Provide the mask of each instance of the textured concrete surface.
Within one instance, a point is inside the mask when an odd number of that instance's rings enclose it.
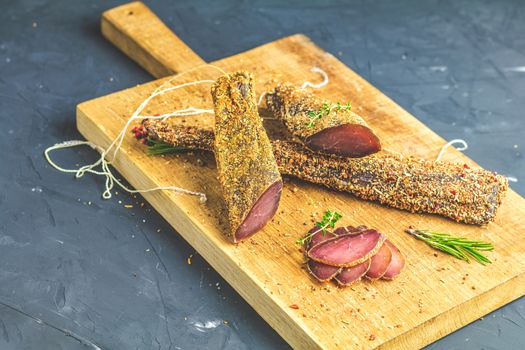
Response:
[[[44,148],[56,142],[80,137],[75,128],[75,104],[152,79],[101,37],[98,27],[100,12],[119,3],[115,1],[0,0],[0,28],[0,226],[0,349],[79,349],[83,348],[132,349],[245,349],[288,348],[285,342],[146,204],[144,208],[137,206],[143,201],[121,193],[112,200],[101,200],[102,179],[87,176],[79,180],[51,169],[42,156]],[[466,153],[483,166],[518,179],[510,185],[525,196],[523,151],[525,131],[525,2],[515,1],[423,1],[339,2],[226,1],[221,3],[211,1],[163,1],[147,3],[201,56],[208,61],[233,54],[291,33],[304,32],[446,138],[465,138],[471,146]],[[525,300],[520,299],[431,345],[428,349],[519,349],[525,342]],[[54,154],[57,161],[65,165],[92,162],[96,154],[89,149],[73,149]],[[135,204],[134,209],[125,209],[123,204]],[[192,253],[192,265],[185,263]]]

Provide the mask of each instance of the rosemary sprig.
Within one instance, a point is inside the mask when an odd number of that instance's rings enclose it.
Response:
[[[146,151],[147,156],[148,155],[155,155],[170,154],[179,153],[184,151],[188,151],[188,149],[183,147],[178,146],[174,146],[164,142],[149,138],[147,140],[148,145],[149,145]]]
[[[350,102],[347,102],[347,104],[343,106],[340,101],[336,103],[338,104],[332,105],[330,106],[327,102],[323,102],[322,106],[321,107],[318,111],[311,111],[307,113],[308,117],[309,117],[309,121],[304,124],[311,128],[312,128],[317,120],[322,118],[324,116],[328,115],[333,110],[339,111],[342,109],[346,110],[350,110],[351,106]]]
[[[408,228],[406,232],[419,239],[425,242],[430,246],[434,248],[449,254],[461,260],[468,262],[470,262],[469,256],[473,258],[484,266],[492,262],[479,251],[491,251],[495,248],[492,243],[482,241],[470,240],[460,237],[455,237],[445,233],[435,232],[427,230],[423,230]]]
[[[303,245],[311,239],[313,235],[314,235],[321,231],[324,236],[328,227],[334,228],[336,223],[342,216],[340,213],[329,210],[327,210],[324,214],[321,221],[317,222],[316,221],[316,225],[319,229],[300,238],[296,240],[296,244]]]

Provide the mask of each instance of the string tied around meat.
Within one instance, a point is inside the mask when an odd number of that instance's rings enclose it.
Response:
[[[160,119],[165,120],[172,117],[187,116],[191,116],[203,114],[214,114],[213,109],[207,109],[194,107],[190,106],[185,108],[158,115],[140,115],[152,99],[165,94],[169,92],[183,88],[200,84],[212,84],[216,80],[201,80],[188,82],[173,86],[167,86],[175,80],[195,70],[209,67],[217,70],[226,75],[228,74],[219,67],[212,65],[202,65],[175,76],[167,80],[158,87],[144,100],[141,103],[126,122],[124,126],[116,137],[106,149],[89,141],[73,140],[58,143],[45,149],[44,155],[49,164],[59,171],[66,173],[74,173],[76,178],[80,178],[87,173],[105,177],[105,188],[102,194],[103,199],[110,199],[112,196],[111,190],[114,188],[115,184],[128,193],[145,193],[160,190],[167,190],[179,193],[197,196],[202,203],[207,202],[207,197],[204,193],[190,190],[176,186],[161,186],[145,189],[132,189],[123,184],[113,173],[110,166],[116,159],[128,129],[133,121],[137,120],[154,119]],[[76,169],[68,169],[60,166],[53,161],[50,155],[52,151],[79,146],[88,146],[100,153],[98,160],[91,164],[88,164]],[[309,86],[315,88],[319,88],[325,86],[328,82],[328,77],[326,73],[319,68],[315,67],[310,71],[320,73],[323,77],[322,83],[314,84],[307,82],[303,83],[302,88]],[[263,93],[259,99],[259,105],[264,95]],[[112,149],[113,151],[111,158],[109,156]]]
[[[308,81],[306,81],[301,85],[301,89],[305,89],[307,87],[311,87],[317,89],[321,88],[325,86],[329,83],[329,79],[327,73],[323,70],[322,69],[317,67],[313,67],[310,72],[318,73],[322,75],[323,79],[324,80],[319,83],[315,84]]]
[[[117,136],[106,149],[88,141],[72,140],[59,143],[47,148],[44,152],[45,157],[49,164],[59,171],[66,173],[74,173],[76,178],[81,178],[86,172],[105,177],[105,189],[102,194],[103,199],[110,199],[112,196],[111,191],[116,184],[125,191],[131,193],[144,193],[159,190],[168,190],[180,193],[198,196],[201,202],[206,202],[207,198],[204,193],[190,190],[176,186],[161,186],[145,189],[130,189],[119,180],[115,176],[111,170],[110,166],[116,159],[127,131],[132,122],[136,120],[153,119],[165,119],[177,116],[189,116],[203,114],[213,114],[214,110],[192,107],[192,106],[167,113],[159,115],[141,115],[142,112],[153,98],[160,96],[172,91],[194,85],[215,83],[215,80],[200,80],[188,82],[173,86],[168,86],[176,79],[192,71],[205,67],[210,67],[219,70],[221,73],[226,74],[221,68],[211,65],[207,65],[194,68],[167,80],[154,90],[138,107],[127,121]],[[50,152],[60,149],[75,147],[79,146],[88,146],[100,152],[100,157],[94,163],[85,165],[76,169],[67,169],[58,165],[51,159]],[[111,160],[108,160],[110,151],[113,150]]]
[[[444,145],[441,149],[436,159],[436,161],[439,161],[442,157],[447,148],[456,144],[460,144],[463,146],[459,147],[456,147],[457,150],[462,151],[466,150],[468,149],[468,145],[467,142],[462,139],[453,139]]]

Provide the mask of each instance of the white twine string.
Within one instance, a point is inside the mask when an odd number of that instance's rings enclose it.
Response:
[[[455,144],[460,144],[463,146],[455,148],[460,151],[464,151],[464,150],[468,149],[468,145],[465,140],[459,139],[454,139],[450,141],[442,147],[436,159],[436,161],[439,161],[443,155],[446,149],[451,146]]]
[[[313,67],[310,72],[320,73],[323,77],[323,81],[319,83],[315,84],[312,83],[308,81],[306,81],[302,84],[301,89],[305,89],[307,87],[311,87],[317,89],[325,86],[329,83],[329,79],[327,73],[323,70],[317,67]]]
[[[133,121],[140,119],[160,119],[165,120],[172,117],[183,116],[189,116],[203,114],[214,114],[213,109],[203,109],[194,107],[190,107],[159,115],[142,115],[140,114],[153,98],[181,88],[206,83],[214,83],[216,80],[202,80],[185,83],[165,88],[174,80],[192,71],[205,67],[210,67],[219,70],[221,73],[226,74],[221,68],[211,65],[203,65],[195,68],[173,77],[166,81],[154,90],[138,107],[128,120],[117,136],[106,149],[88,141],[72,140],[59,143],[47,148],[44,152],[46,160],[57,170],[66,173],[75,173],[75,178],[81,178],[86,172],[105,177],[105,189],[102,194],[103,199],[110,199],[112,196],[111,191],[116,184],[128,193],[143,193],[161,190],[170,190],[175,192],[198,196],[201,202],[206,202],[207,198],[204,193],[189,190],[175,186],[162,186],[146,189],[131,189],[127,187],[114,176],[109,166],[114,162],[122,145],[127,130]],[[100,158],[95,162],[91,164],[85,165],[77,169],[66,169],[56,164],[50,157],[50,152],[55,150],[80,146],[88,146],[101,153]],[[307,81],[300,87],[303,89],[307,87],[320,88],[326,85],[329,81],[327,74],[320,68],[315,67],[310,71],[320,73],[323,77],[323,82],[316,84]],[[111,149],[114,149],[111,161],[106,159]],[[262,93],[257,104],[260,105],[266,93]],[[94,170],[100,166],[101,170]]]
[[[62,172],[69,173],[75,173],[75,177],[78,178],[82,177],[86,173],[91,173],[97,175],[106,177],[105,190],[101,196],[105,199],[111,198],[111,191],[115,183],[125,191],[131,193],[142,193],[160,190],[170,190],[182,193],[199,196],[201,201],[205,202],[206,198],[205,194],[188,190],[174,186],[160,186],[153,188],[141,190],[130,189],[118,180],[112,173],[109,167],[110,162],[105,160],[100,163],[101,165],[102,171],[98,171],[93,169],[65,169],[56,164],[50,157],[49,153],[54,150],[74,147],[84,145],[86,145],[102,153],[106,150],[89,141],[72,140],[56,144],[46,149],[44,153],[47,161],[56,169]]]
[[[461,147],[455,148],[460,151],[464,151],[464,150],[468,149],[468,145],[465,140],[459,139],[454,139],[449,142],[442,147],[435,161],[439,161],[447,148],[455,144],[460,144],[463,146]],[[510,182],[518,182],[517,178],[513,176],[506,176],[507,180]]]
[[[258,100],[257,106],[260,106],[261,102],[262,103],[264,96],[268,93],[264,92],[260,95],[260,96]]]
[[[152,188],[136,190],[128,188],[115,177],[111,171],[109,165],[114,162],[121,147],[128,128],[133,121],[139,119],[166,119],[175,116],[188,116],[208,113],[213,114],[213,110],[193,107],[189,107],[161,115],[149,116],[139,115],[153,98],[184,87],[206,83],[214,83],[214,80],[202,80],[185,83],[169,87],[165,87],[175,79],[204,66],[200,66],[173,77],[162,84],[151,93],[139,106],[127,121],[123,128],[109,146],[105,149],[91,142],[87,141],[72,140],[56,144],[46,149],[44,153],[46,160],[56,169],[62,172],[69,173],[75,173],[75,178],[81,178],[86,172],[105,177],[105,189],[102,195],[103,199],[108,199],[112,197],[111,191],[116,184],[129,193],[142,193],[160,190],[170,190],[175,192],[198,196],[201,202],[206,202],[207,198],[204,193],[189,190],[175,186],[160,186]],[[96,162],[81,167],[77,169],[68,169],[61,167],[52,161],[49,153],[54,150],[80,146],[86,145],[100,152],[101,156]],[[112,148],[114,148],[113,156],[111,161],[107,160],[106,157]],[[221,69],[211,65],[207,65],[203,67],[209,67],[220,70],[222,73],[227,74]],[[94,170],[100,166],[101,170]]]
[[[308,81],[306,81],[301,85],[301,89],[305,89],[307,87],[311,87],[317,89],[318,89],[327,85],[329,81],[329,79],[327,73],[323,70],[317,67],[313,67],[310,71],[321,74],[323,78],[323,81],[317,84],[314,84]],[[262,102],[264,97],[267,93],[268,92],[263,92],[259,97],[257,104],[257,106],[260,106]],[[262,118],[265,119],[270,120],[274,120],[277,118]]]

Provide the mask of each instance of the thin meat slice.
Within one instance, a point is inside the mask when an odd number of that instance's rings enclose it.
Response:
[[[311,260],[309,260],[307,264],[308,269],[311,274],[320,282],[326,282],[330,280],[341,271],[342,268],[325,264]]]
[[[366,274],[370,267],[371,259],[368,259],[362,263],[355,266],[342,268],[340,272],[335,276],[335,280],[337,281],[339,285],[343,286],[347,286],[359,280]]]
[[[367,230],[367,227],[363,225],[362,225],[355,227],[353,226],[339,227],[334,230],[334,234],[337,235],[339,235],[351,233],[359,233],[363,231]]]
[[[236,72],[219,78],[212,87],[211,93],[213,98],[215,115],[214,140],[213,147],[217,163],[218,175],[228,213],[230,232],[233,242],[238,242],[245,239],[259,230],[273,217],[277,210],[282,190],[282,180],[274,156],[271,144],[263,126],[258,112],[253,83],[253,77],[247,72]],[[186,138],[185,142],[193,143],[194,138]]]
[[[340,272],[341,268],[328,265],[309,259],[308,258],[307,266],[308,270],[317,280],[321,282],[325,282],[331,280],[334,276]],[[334,237],[335,237],[335,234],[331,232],[325,230],[324,232],[318,225],[309,230],[308,234],[313,234],[311,238],[306,242],[305,247],[305,255],[307,255],[307,252],[313,247],[318,244]]]
[[[319,151],[325,153],[334,154],[343,157],[356,158],[366,156],[377,152],[381,149],[381,145],[377,136],[373,133],[371,129],[366,126],[358,124],[345,124],[325,129],[306,138],[304,142],[307,147],[315,151]]]
[[[316,233],[307,241],[306,246],[306,251],[308,251],[314,246],[322,242],[332,238],[335,237],[335,234],[331,232],[325,230],[324,232],[318,227],[320,226],[315,226],[310,230],[309,230],[308,234]]]
[[[382,245],[376,254],[371,258],[371,265],[369,269],[366,274],[366,277],[372,280],[378,279],[382,277],[386,272],[392,260],[392,254],[391,250],[387,244],[382,244]]]
[[[266,100],[269,111],[278,119],[282,121],[289,132],[300,140],[309,148],[315,151],[346,157],[363,157],[379,151],[381,147],[380,141],[362,118],[348,108],[335,103],[325,101],[308,91],[287,83],[277,85],[274,91],[266,94]]]
[[[314,260],[328,265],[344,267],[354,266],[359,264],[376,254],[386,238],[384,235],[374,230],[367,230],[357,234],[344,234],[322,242],[311,248],[308,252],[308,257]]]
[[[389,240],[386,240],[384,244],[388,246],[392,253],[392,260],[387,269],[385,273],[382,277],[384,279],[390,280],[394,279],[397,275],[399,275],[405,264],[405,260],[399,249]]]

